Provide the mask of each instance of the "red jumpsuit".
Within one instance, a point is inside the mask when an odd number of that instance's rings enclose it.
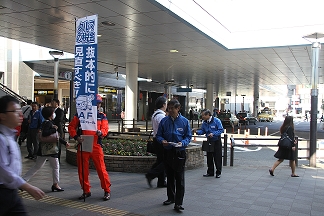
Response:
[[[104,161],[104,156],[103,151],[101,146],[101,142],[102,138],[108,134],[108,121],[104,113],[98,112],[97,117],[97,129],[101,131],[102,135],[100,136],[97,135],[96,131],[81,130],[83,135],[94,135],[93,148],[93,152],[82,152],[83,166],[83,175],[82,170],[81,162],[82,164],[81,156],[80,145],[78,146],[77,157],[78,170],[79,180],[82,188],[83,186],[84,193],[90,193],[89,170],[89,159],[91,158],[93,161],[98,175],[100,180],[102,189],[106,192],[110,192],[110,187],[111,185],[110,180]],[[80,127],[80,123],[77,113],[69,124],[68,129],[70,136],[76,140],[79,136],[77,132],[78,127]]]

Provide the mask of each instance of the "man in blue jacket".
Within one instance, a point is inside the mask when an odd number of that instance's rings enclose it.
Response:
[[[201,128],[202,129],[196,130],[197,135],[201,135],[205,134],[209,143],[213,145],[214,145],[213,151],[211,152],[207,152],[207,164],[208,168],[207,170],[207,174],[203,175],[205,177],[209,177],[214,176],[214,163],[215,161],[216,169],[216,178],[220,178],[221,174],[222,166],[222,148],[221,135],[224,131],[221,121],[217,118],[212,116],[211,111],[207,109],[206,109],[202,111],[202,118],[204,121]]]
[[[28,155],[24,158],[35,159],[36,159],[37,155],[37,152],[39,147],[39,143],[37,139],[37,134],[41,127],[42,121],[43,123],[43,118],[41,114],[41,112],[38,108],[38,103],[33,101],[31,105],[32,109],[29,115],[28,120],[29,125],[27,137],[27,145]]]
[[[192,137],[190,128],[189,121],[179,113],[181,106],[178,100],[173,99],[168,102],[167,106],[167,110],[169,115],[162,119],[159,125],[158,131],[156,135],[156,138],[159,143],[162,143],[165,150],[164,153],[164,160],[165,168],[167,176],[167,195],[168,199],[162,203],[165,205],[169,205],[175,202],[174,208],[176,211],[185,210],[182,206],[184,194],[184,189],[185,185],[184,180],[184,172],[186,157],[186,148],[190,142]]]

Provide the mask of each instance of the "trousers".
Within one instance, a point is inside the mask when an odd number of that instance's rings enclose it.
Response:
[[[26,181],[28,181],[44,166],[46,162],[46,160],[47,158],[49,162],[52,169],[53,184],[59,183],[59,168],[60,170],[59,162],[58,158],[56,158],[48,156],[37,156],[36,162],[34,166],[30,169],[27,172],[23,177]]]
[[[32,156],[36,157],[37,156],[37,152],[39,147],[39,143],[37,139],[37,137],[38,129],[33,129],[29,128],[27,136],[27,146],[28,156]]]
[[[157,156],[156,162],[152,165],[151,169],[147,172],[147,177],[153,179],[157,177],[158,179],[157,186],[159,186],[163,187],[165,183],[165,170],[163,160],[164,149],[162,145],[162,144],[157,143],[155,146],[157,146],[157,151],[156,158]],[[153,137],[153,142],[157,142],[158,141],[154,138]]]
[[[88,152],[82,151],[80,150],[80,146],[79,144],[77,155],[78,172],[80,184],[82,189],[83,189],[84,193],[89,193],[90,191],[91,186],[89,180],[89,162],[90,158],[93,160],[98,176],[100,180],[102,189],[106,192],[110,192],[110,187],[111,185],[110,180],[104,161],[104,157],[102,147],[98,144],[93,144],[93,148],[92,152]]]
[[[25,209],[21,199],[18,194],[17,190],[13,189],[9,189],[0,187],[0,216],[24,216],[28,215]]]
[[[216,175],[220,175],[222,171],[222,144],[220,139],[216,141],[212,141],[214,142],[214,152],[207,152],[207,165],[208,169],[207,170],[207,174],[212,175],[214,175],[214,164],[215,162],[216,170]]]

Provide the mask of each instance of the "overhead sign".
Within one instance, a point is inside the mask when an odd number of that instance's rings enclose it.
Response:
[[[177,92],[192,92],[192,88],[177,88]]]
[[[96,101],[98,88],[97,73],[97,37],[98,15],[93,15],[91,16],[81,18],[76,21],[76,31],[75,54],[75,63],[74,70],[75,74],[74,79],[74,95],[76,99],[76,107],[82,130],[97,131],[97,103]]]

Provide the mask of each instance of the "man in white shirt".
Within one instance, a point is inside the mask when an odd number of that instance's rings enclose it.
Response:
[[[19,148],[15,139],[16,132],[15,128],[21,124],[23,120],[23,114],[18,101],[11,96],[6,96],[0,97],[0,215],[27,215],[26,211],[20,197],[17,192],[18,188],[27,192],[37,200],[42,198],[46,195],[42,190],[29,184],[20,176],[22,168],[21,161],[21,156]]]
[[[165,113],[167,105],[167,100],[165,97],[161,96],[156,99],[155,103],[155,107],[156,109],[152,116],[153,139],[154,145],[156,148],[156,154],[157,158],[156,162],[152,165],[152,168],[148,171],[146,175],[145,175],[149,186],[152,187],[151,181],[155,178],[157,177],[158,178],[157,187],[166,187],[165,176],[165,172],[163,160],[163,154],[164,150],[162,144],[158,143],[155,137],[158,130],[159,124],[162,119],[166,116]]]

